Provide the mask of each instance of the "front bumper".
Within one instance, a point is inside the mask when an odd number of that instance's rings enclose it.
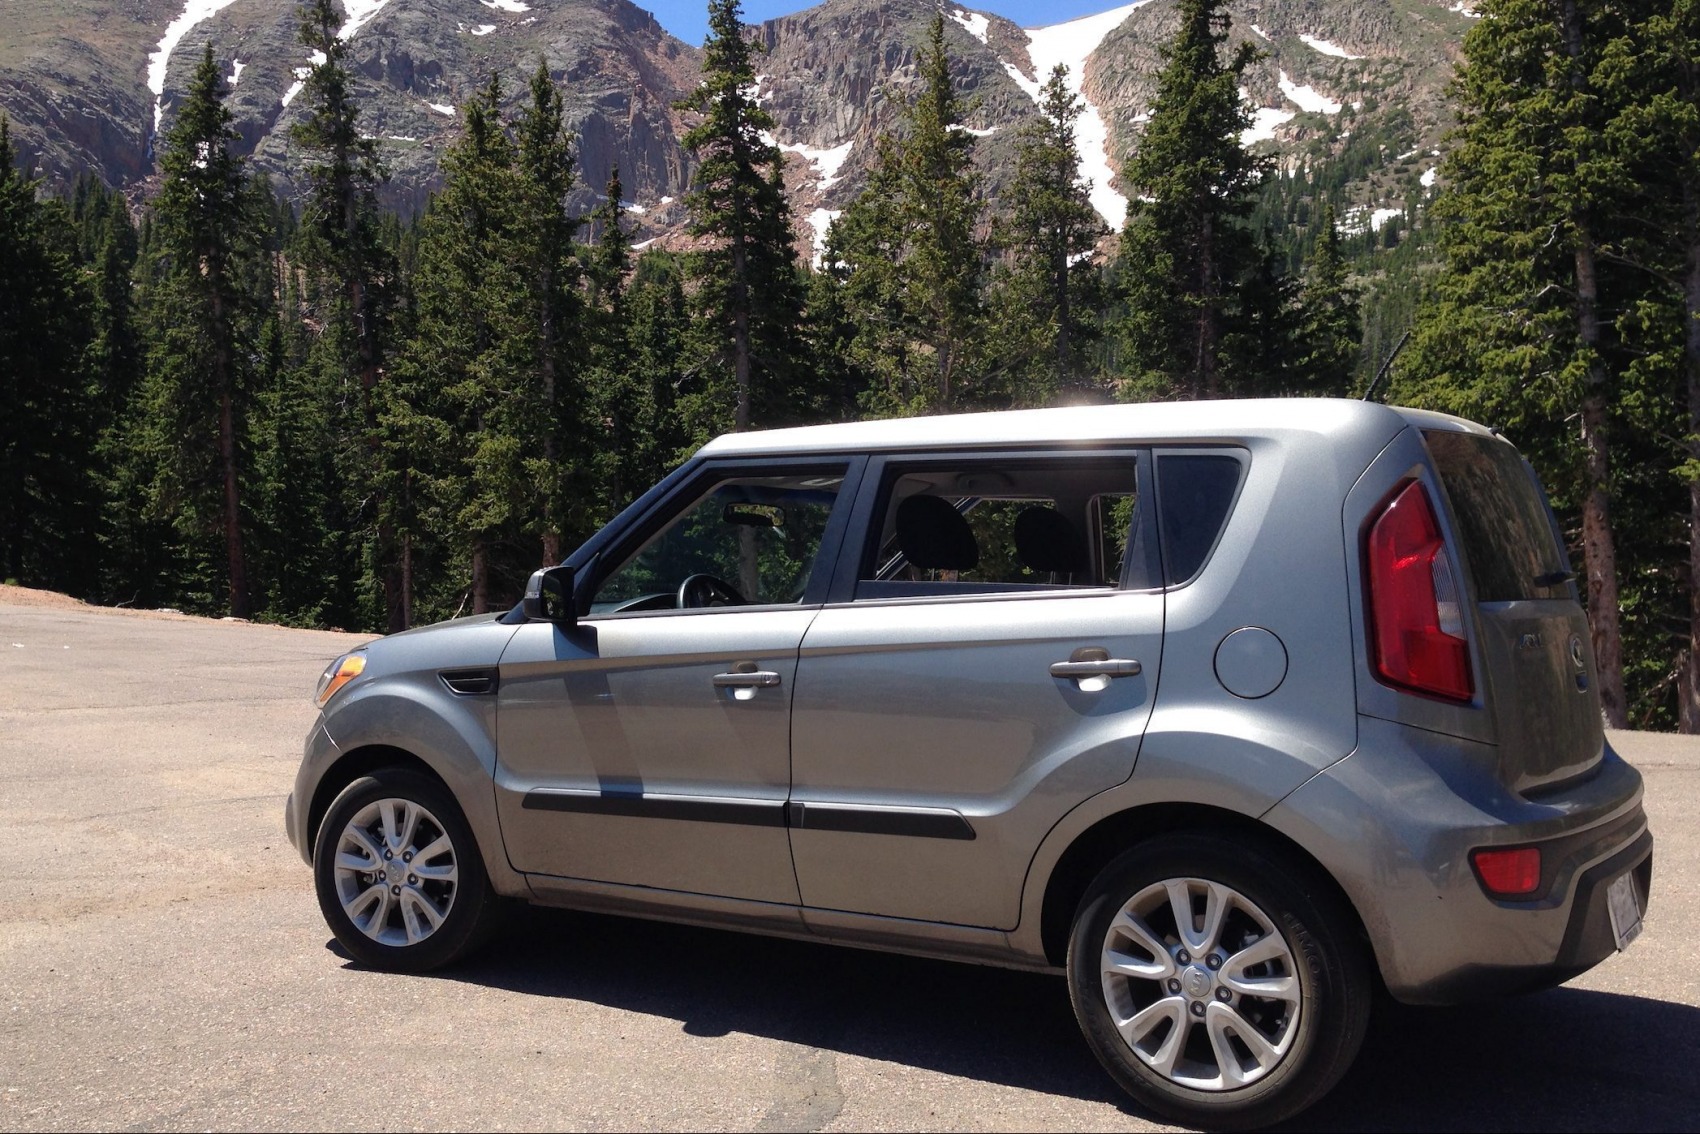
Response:
[[[309,827],[314,816],[310,815],[311,800],[320,779],[339,753],[339,749],[329,736],[321,716],[315,723],[304,744],[303,757],[293,789],[285,802],[284,825],[289,842],[308,865],[312,864],[312,841]]]
[[[1641,805],[1641,777],[1608,748],[1600,766],[1586,781],[1535,801],[1508,793],[1497,779],[1497,752],[1491,747],[1370,718],[1360,718],[1360,746],[1354,754],[1309,781],[1264,818],[1311,852],[1340,884],[1360,915],[1386,985],[1395,998],[1411,1004],[1461,1003],[1560,983],[1597,964],[1617,948],[1605,900],[1608,885],[1632,872],[1641,909],[1645,910],[1651,875],[1652,840]],[[1534,844],[1543,846],[1543,887],[1532,901],[1493,900],[1483,891],[1468,861],[1473,848]]]

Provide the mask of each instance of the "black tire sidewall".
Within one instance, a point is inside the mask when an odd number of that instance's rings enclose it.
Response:
[[[1213,1129],[1243,1129],[1269,1125],[1297,1113],[1321,1098],[1348,1069],[1362,1042],[1372,991],[1363,949],[1338,901],[1303,871],[1297,871],[1254,841],[1188,836],[1161,837],[1127,851],[1103,870],[1082,899],[1071,934],[1067,963],[1069,989],[1077,1019],[1094,1054],[1123,1089],[1152,1110],[1185,1123]],[[1099,958],[1111,920],[1134,894],[1152,883],[1181,876],[1207,879],[1234,888],[1263,910],[1284,937],[1297,963],[1302,996],[1300,1017],[1291,1049],[1277,1068],[1250,1086],[1224,1093],[1193,1090],[1165,1080],[1139,1060],[1114,1027],[1102,990]]]
[[[354,780],[336,796],[321,821],[314,844],[313,867],[316,893],[323,916],[343,949],[360,964],[391,971],[424,972],[451,964],[484,943],[495,917],[495,902],[476,840],[453,796],[433,778],[405,769],[384,769]],[[454,900],[441,928],[415,945],[391,946],[367,937],[346,914],[337,893],[333,864],[340,833],[359,810],[385,797],[417,802],[439,820],[453,847],[458,871]]]

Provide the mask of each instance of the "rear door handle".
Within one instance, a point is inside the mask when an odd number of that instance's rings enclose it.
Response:
[[[1138,675],[1143,671],[1139,660],[1127,659],[1105,658],[1093,660],[1074,660],[1052,663],[1048,669],[1052,677],[1064,679],[1075,679],[1095,677],[1119,678]]]

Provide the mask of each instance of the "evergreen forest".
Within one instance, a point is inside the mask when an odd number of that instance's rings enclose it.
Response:
[[[738,0],[712,0],[701,86],[681,105],[694,161],[688,252],[632,247],[617,170],[585,216],[566,208],[579,176],[560,97],[548,74],[494,75],[469,103],[439,191],[419,217],[397,217],[376,204],[386,173],[362,120],[331,0],[302,7],[300,40],[315,53],[293,139],[306,191],[288,200],[244,163],[210,44],[159,151],[158,193],[138,204],[91,179],[58,199],[24,173],[0,119],[0,579],[106,603],[381,633],[512,605],[530,571],[555,562],[708,438],[729,431],[862,418],[1113,401],[1289,395],[1364,397],[1457,413],[1504,430],[1535,466],[1551,494],[1590,614],[1604,706],[1613,726],[1700,728],[1700,0],[1484,0],[1452,88],[1455,122],[1434,195],[1381,227],[1342,230],[1345,187],[1378,139],[1282,164],[1239,141],[1251,122],[1239,88],[1256,49],[1231,46],[1223,0],[1183,0],[1139,146],[1122,164],[1129,223],[1117,238],[1102,225],[1078,172],[1079,104],[1058,68],[1020,141],[1011,189],[994,201],[981,183],[939,16],[916,52],[916,91],[856,200],[831,226],[817,263],[800,250]]]

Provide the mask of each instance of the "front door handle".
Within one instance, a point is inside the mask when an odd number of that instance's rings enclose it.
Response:
[[[769,671],[753,670],[745,672],[741,671],[715,674],[712,679],[713,685],[720,688],[746,689],[774,687],[781,685],[780,673]]]
[[[1142,665],[1138,660],[1126,659],[1105,658],[1090,660],[1074,660],[1052,663],[1049,668],[1050,675],[1056,678],[1077,679],[1095,677],[1117,678],[1139,675],[1142,671]]]

